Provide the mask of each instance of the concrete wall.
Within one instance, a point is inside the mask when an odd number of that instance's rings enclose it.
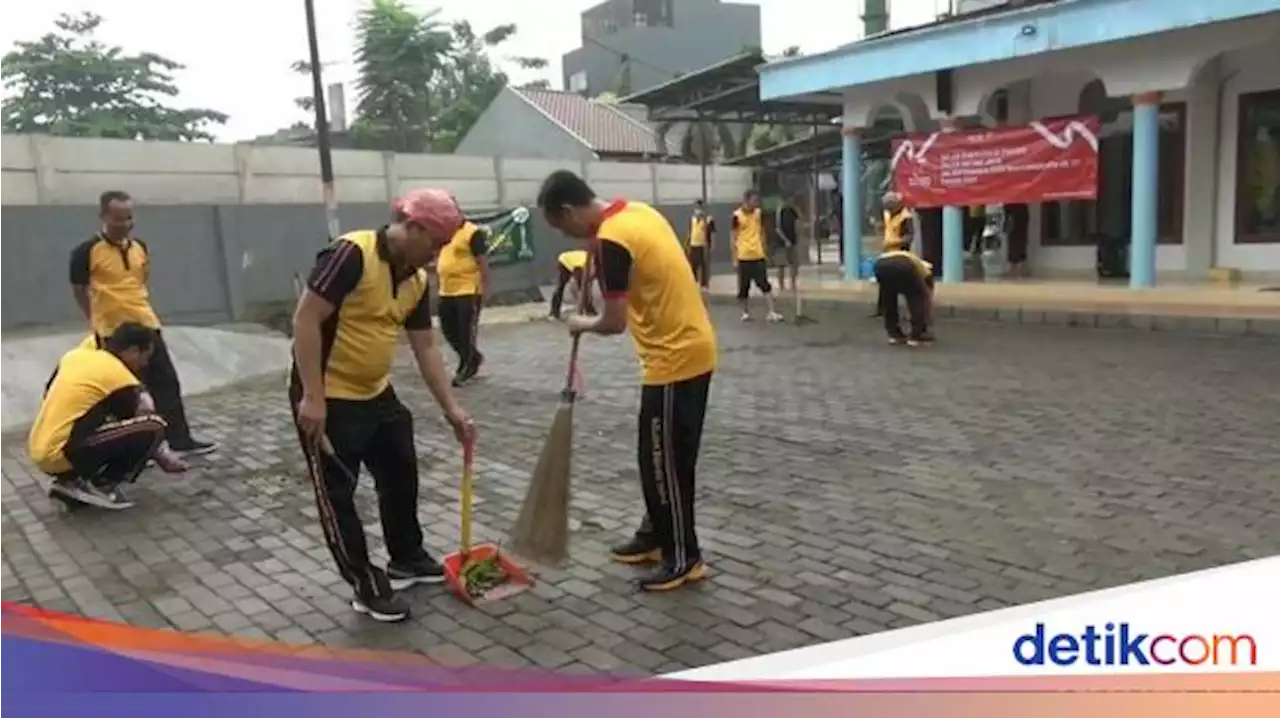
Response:
[[[563,127],[511,90],[504,88],[477,120],[458,146],[456,154],[470,156],[489,156],[523,158],[588,160],[595,159],[595,153],[585,144],[574,137]]]
[[[164,319],[171,323],[223,321],[253,317],[264,307],[292,300],[294,272],[305,272],[327,237],[314,149],[94,140],[4,135],[0,227],[3,246],[3,328],[79,321],[67,281],[69,251],[97,230],[96,196],[106,189],[125,189],[137,199],[137,235],[147,240],[153,254],[152,299]],[[659,205],[681,231],[688,226],[689,204],[698,194],[698,167],[433,155],[399,155],[339,150],[333,154],[342,228],[374,227],[386,220],[390,197],[414,186],[438,186],[454,192],[467,210],[478,212],[534,201],[540,182],[550,171],[567,167],[584,174],[601,196],[625,196]],[[553,279],[555,256],[569,244],[534,215],[535,263],[499,269],[497,291],[526,288]],[[752,180],[747,169],[712,167],[708,189],[718,216],[727,226],[729,209]]]

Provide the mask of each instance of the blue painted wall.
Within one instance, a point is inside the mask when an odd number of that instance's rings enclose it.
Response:
[[[1051,51],[1071,49],[1280,11],[1279,0],[1065,0],[1059,2],[966,21],[962,20],[932,28],[857,43],[828,53],[768,65],[760,70],[761,98],[766,100],[934,72],[938,70],[999,61]]]

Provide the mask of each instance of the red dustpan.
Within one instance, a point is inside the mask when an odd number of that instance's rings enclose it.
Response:
[[[476,605],[512,596],[532,587],[535,581],[526,571],[505,555],[497,544],[491,543],[472,544],[473,461],[474,457],[474,443],[469,441],[464,445],[463,472],[461,490],[461,538],[459,551],[445,556],[443,564],[446,578],[451,588],[459,598],[470,605]]]

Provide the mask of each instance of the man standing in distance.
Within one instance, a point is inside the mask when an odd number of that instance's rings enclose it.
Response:
[[[710,254],[716,228],[714,220],[707,212],[703,199],[696,199],[691,224],[688,245],[688,255],[690,264],[703,292],[708,291],[710,275]]]
[[[748,321],[752,319],[749,309],[749,286],[754,283],[764,296],[767,309],[766,321],[778,322],[783,318],[775,310],[772,288],[769,283],[762,214],[759,204],[759,194],[755,189],[745,191],[742,205],[734,211],[731,228],[733,257],[737,271],[738,287],[738,299],[742,309],[742,321]]]
[[[215,443],[193,439],[187,422],[178,376],[160,331],[160,321],[149,300],[150,257],[147,244],[132,235],[134,227],[134,211],[132,199],[125,191],[111,190],[101,194],[99,201],[101,227],[98,233],[75,248],[70,257],[70,279],[77,304],[88,321],[100,347],[116,328],[126,323],[137,323],[156,331],[157,338],[150,358],[140,376],[152,395],[158,412],[167,424],[166,435],[170,450],[185,455],[205,454],[217,450]]]
[[[585,297],[582,292],[587,291],[586,276],[589,258],[587,251],[583,250],[568,250],[559,255],[557,261],[558,276],[557,285],[550,300],[550,311],[549,318],[559,321],[566,290],[571,282],[580,302],[588,313],[594,312],[589,292]]]
[[[452,383],[458,388],[477,375],[484,359],[477,346],[479,318],[486,291],[489,286],[488,231],[465,219],[463,225],[440,251],[436,259],[440,301],[439,314],[442,332],[458,356],[459,364]]]
[[[794,204],[789,198],[784,197],[778,207],[775,214],[774,231],[778,238],[780,254],[776,262],[779,288],[780,293],[786,291],[788,274],[790,278],[793,294],[798,292],[799,242],[798,220],[799,216]]]
[[[639,415],[638,460],[647,514],[631,541],[613,550],[615,560],[635,564],[661,560],[661,568],[639,581],[642,590],[668,591],[706,576],[694,524],[695,473],[711,380],[718,358],[715,332],[674,230],[663,215],[647,204],[619,199],[609,202],[601,201],[581,178],[568,171],[557,171],[544,180],[537,202],[549,223],[568,236],[586,241],[595,255],[603,299],[602,313],[594,317],[576,315],[566,320],[571,334],[615,335],[630,329],[644,374]]]
[[[397,397],[389,381],[401,327],[406,331],[419,371],[460,442],[474,441],[474,424],[451,394],[449,377],[436,347],[431,322],[426,264],[455,235],[464,220],[450,196],[441,190],[417,190],[396,202],[394,222],[377,230],[351,232],[339,238],[321,252],[294,314],[294,361],[289,388],[290,399],[314,489],[326,540],[342,575],[354,588],[353,610],[388,623],[409,617],[409,606],[396,590],[420,583],[442,582],[442,567],[425,552],[417,511],[419,481],[412,415]],[[372,474],[379,499],[379,510],[390,561],[385,572],[370,562],[363,528],[354,501],[357,475],[362,465]]]

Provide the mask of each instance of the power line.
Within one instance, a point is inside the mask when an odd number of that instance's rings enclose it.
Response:
[[[673,76],[678,76],[685,73],[675,71],[668,68],[661,67],[635,57],[629,53],[624,52],[612,47],[593,37],[587,37],[583,40],[589,44],[595,45],[603,49],[616,55],[620,58],[627,62],[653,70],[657,72]]]

